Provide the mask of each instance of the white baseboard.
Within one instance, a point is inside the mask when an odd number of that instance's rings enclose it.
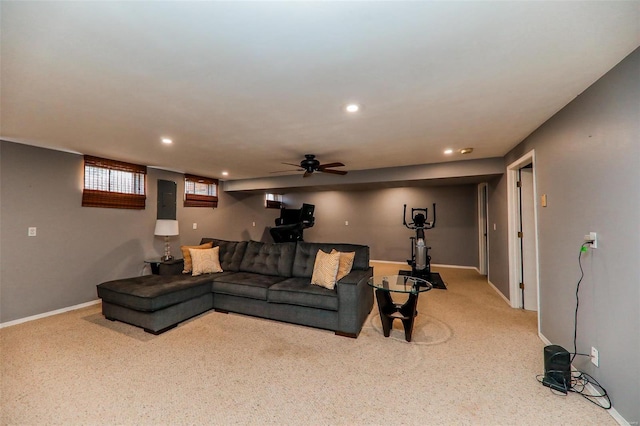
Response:
[[[470,266],[453,265],[443,264],[433,264],[432,262],[431,267],[447,268],[468,269],[472,269],[477,271],[479,274],[479,270],[478,267]],[[384,263],[389,264],[395,264],[409,266],[406,262],[393,261],[381,260],[375,260],[371,259],[370,262]]]
[[[52,311],[23,318],[3,323],[0,323],[0,329],[43,318],[83,308],[101,303],[101,299],[97,299],[92,301],[68,307]]]
[[[430,265],[434,267],[445,268],[450,268],[465,269],[469,269],[477,271],[479,274],[479,270],[478,267],[472,266],[453,265],[443,264],[432,264]]]
[[[541,340],[547,345],[551,345],[552,344],[550,340],[545,337],[540,331],[538,334],[538,335]]]
[[[498,290],[496,286],[487,279],[487,282],[502,299],[510,306],[511,306],[511,302],[510,301],[502,292]]]
[[[621,416],[613,407],[607,410],[608,414],[621,426],[631,426],[629,422],[622,416]],[[598,390],[589,383],[584,387],[589,393],[594,395],[598,394]],[[538,333],[539,338],[547,345],[552,345],[551,341],[547,338],[542,333]],[[572,371],[578,371],[572,364],[571,366]]]
[[[380,260],[376,260],[370,259],[370,262],[384,263],[391,264],[396,264],[408,266],[407,262],[392,261]]]
[[[613,407],[606,411],[608,411],[608,412],[611,416],[619,425],[624,426],[631,426],[631,424],[623,417],[622,417]],[[591,392],[598,392],[590,385],[592,384],[589,384],[585,387]]]

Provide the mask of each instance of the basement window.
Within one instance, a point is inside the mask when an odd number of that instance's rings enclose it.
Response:
[[[265,203],[265,207],[267,208],[276,209],[280,209],[283,207],[282,196],[281,194],[272,194],[268,193],[266,194]]]
[[[184,207],[204,207],[215,208],[218,204],[218,186],[219,182],[217,179],[185,174],[185,190]]]
[[[82,207],[97,207],[131,209],[145,209],[146,195],[146,176],[147,170],[145,166],[85,155],[84,160],[84,185],[82,201]]]

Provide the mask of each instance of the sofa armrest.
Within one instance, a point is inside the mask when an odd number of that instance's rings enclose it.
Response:
[[[373,275],[372,268],[365,270],[354,270],[350,271],[348,275],[347,275],[337,282],[337,286],[344,285],[344,284],[351,285],[356,285],[364,279],[368,280]],[[366,280],[364,284],[367,284]]]
[[[369,279],[373,276],[373,269],[371,266],[366,270],[353,270],[336,284],[339,302],[339,308],[338,331],[344,334],[351,335],[355,337],[359,334],[364,322],[373,308],[374,298],[373,288],[368,283]]]
[[[163,262],[159,264],[159,275],[181,275],[184,268],[184,260],[180,259],[181,260],[175,260],[167,262]]]

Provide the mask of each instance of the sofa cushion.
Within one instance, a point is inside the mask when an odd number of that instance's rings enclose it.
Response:
[[[290,278],[270,286],[268,292],[268,301],[272,303],[288,304],[337,311],[339,306],[337,292],[329,289],[311,284],[309,278]]]
[[[259,274],[244,272],[238,272],[223,276],[218,279],[214,279],[212,287],[215,299],[215,293],[218,293],[255,299],[263,300],[267,300],[267,289],[271,286],[287,278],[284,277],[263,275]]]
[[[219,247],[208,249],[189,249],[192,260],[192,275],[196,276],[209,273],[213,273],[224,272],[220,265],[219,258]]]
[[[240,264],[246,250],[248,242],[246,241],[231,241],[208,238],[203,238],[200,244],[210,242],[215,246],[220,247],[219,256],[221,266],[223,270],[236,272],[240,270]]]
[[[301,242],[297,242],[295,257],[292,272],[292,277],[305,277],[310,278],[312,275],[316,255],[319,249],[329,254],[334,249],[340,252],[355,252],[354,261],[352,270],[365,270],[369,268],[369,247],[361,245],[345,244],[317,243]]]
[[[319,250],[316,255],[316,259],[314,263],[314,268],[311,280],[311,284],[321,286],[332,290],[335,288],[336,278],[340,263],[340,253],[336,251],[332,251],[332,253],[326,253],[321,250]]]
[[[339,252],[335,249],[330,253],[335,253],[335,252],[339,253],[340,258],[339,261],[339,266],[338,271],[336,277],[337,282],[348,275],[352,269],[355,256],[355,252]]]
[[[149,275],[111,281],[97,285],[98,296],[107,302],[137,310],[152,312],[202,295],[211,291],[211,284],[214,274],[193,277],[189,275],[175,275],[171,276]]]
[[[293,263],[294,259],[296,243],[292,242],[280,243],[273,244],[254,241],[249,241],[244,256],[240,265],[240,271],[266,275],[285,277],[291,277]]]
[[[183,259],[183,273],[188,273],[192,272],[192,262],[191,255],[189,249],[201,249],[212,248],[212,242],[202,243],[202,244],[198,246],[190,246],[184,245],[180,247],[182,253]]]

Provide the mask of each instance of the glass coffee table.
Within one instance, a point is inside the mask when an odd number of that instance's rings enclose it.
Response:
[[[412,334],[415,317],[417,316],[417,304],[419,293],[428,291],[432,289],[432,284],[424,279],[402,275],[388,275],[384,276],[375,276],[369,280],[369,285],[375,289],[376,298],[378,305],[384,336],[389,337],[394,319],[400,319],[403,324],[405,332],[405,338],[407,342],[411,341]],[[394,303],[391,297],[391,293],[403,293],[408,294],[408,300],[403,304]]]

